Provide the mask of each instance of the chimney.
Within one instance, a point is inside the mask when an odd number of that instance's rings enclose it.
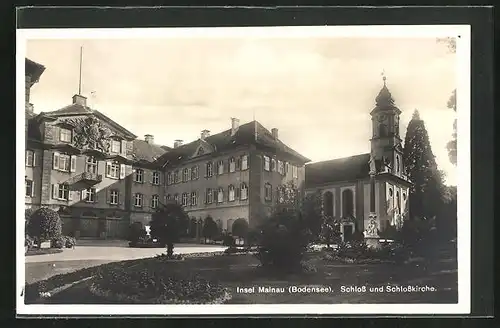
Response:
[[[274,139],[278,139],[278,130],[277,128],[273,128],[272,130],[271,128],[272,135]]]
[[[210,136],[210,131],[208,130],[202,130],[201,133],[200,139],[203,140],[204,140],[208,137]]]
[[[86,102],[87,98],[81,95],[74,95],[72,99],[73,99],[73,104],[77,104],[86,107]]]
[[[178,147],[182,146],[183,142],[183,140],[180,140],[178,139],[174,141],[174,148],[178,148]]]
[[[239,126],[239,119],[235,118],[231,118],[231,136],[234,136],[238,130]]]
[[[27,103],[25,107],[25,111],[28,113],[33,114],[34,110],[34,108],[33,104],[29,103]]]
[[[152,145],[153,143],[154,145],[154,136],[149,134],[145,134],[147,135],[144,135],[144,138],[147,143]]]

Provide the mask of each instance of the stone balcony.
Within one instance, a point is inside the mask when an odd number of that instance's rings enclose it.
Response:
[[[89,172],[84,172],[82,173],[77,175],[71,178],[68,182],[70,184],[75,184],[81,182],[91,185],[93,185],[102,182],[103,177],[102,174],[100,174]]]

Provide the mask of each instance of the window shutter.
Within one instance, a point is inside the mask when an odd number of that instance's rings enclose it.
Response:
[[[98,195],[99,189],[95,188],[94,189],[94,202],[97,203],[98,201]]]
[[[110,177],[111,167],[112,163],[110,162],[106,162],[106,166],[105,175],[106,177]]]
[[[126,140],[122,140],[121,143],[121,154],[126,156],[127,152],[127,142]]]
[[[59,154],[58,152],[54,152],[53,155],[53,169],[55,170],[59,169]]]
[[[124,179],[125,178],[125,174],[126,166],[125,164],[120,164],[120,179]]]
[[[74,156],[71,156],[70,158],[71,164],[70,168],[70,172],[75,172],[76,170],[76,158],[78,157]]]
[[[30,166],[29,159],[29,150],[25,150],[25,166]]]
[[[58,184],[52,184],[52,195],[53,199],[57,199],[58,198],[58,194],[59,188]]]
[[[85,189],[81,191],[81,200],[85,200],[87,197],[87,190]]]
[[[208,189],[205,189],[204,196],[204,203],[207,204],[208,204]]]
[[[241,158],[238,158],[236,161],[236,170],[239,170],[241,167]]]
[[[35,186],[35,181],[33,180],[31,184],[31,197],[34,197],[35,193],[34,194]]]
[[[106,191],[106,204],[110,204],[111,202],[111,191],[112,190],[108,189]]]
[[[241,190],[241,185],[240,185],[236,187],[235,188],[235,199],[239,199],[240,198]]]
[[[60,142],[61,138],[60,140],[60,128],[56,126],[53,126],[53,131],[54,141],[56,142]]]
[[[38,165],[39,160],[39,156],[38,152],[34,151],[33,152],[33,167],[39,166]]]
[[[123,205],[123,194],[119,192],[118,195],[118,203],[119,205]]]
[[[73,195],[74,191],[70,190],[68,190],[68,200],[73,200]]]

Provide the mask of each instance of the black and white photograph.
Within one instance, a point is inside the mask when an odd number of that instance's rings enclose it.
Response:
[[[470,311],[470,27],[465,25],[332,26],[111,29],[18,29],[17,34],[17,183],[26,187],[17,189],[17,313],[38,315],[47,314],[259,314],[330,313],[335,314],[466,313]]]

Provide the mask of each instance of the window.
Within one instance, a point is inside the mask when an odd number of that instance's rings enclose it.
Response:
[[[278,172],[283,175],[284,173],[284,163],[282,161],[278,160]]]
[[[396,156],[396,174],[399,174],[400,170],[400,160],[399,156]]]
[[[120,178],[120,164],[116,162],[107,162],[106,165],[106,176],[108,177],[117,179]]]
[[[218,190],[217,197],[217,202],[219,203],[223,203],[224,199],[224,193],[223,188],[219,188]]]
[[[233,185],[230,185],[228,188],[228,200],[230,201],[234,201],[235,199],[235,189]]]
[[[55,170],[67,172],[75,172],[76,168],[76,156],[72,156],[64,154],[61,154],[57,152],[53,152],[53,169]]]
[[[208,188],[206,191],[206,200],[205,200],[207,204],[211,204],[213,201],[213,194],[212,189]]]
[[[392,188],[389,188],[389,196],[392,197],[393,196],[393,192]]]
[[[37,166],[38,158],[37,154],[35,151],[31,150],[26,150],[25,157],[25,165],[29,167],[33,167]]]
[[[114,153],[120,153],[121,151],[121,142],[117,140],[111,140],[111,152]]]
[[[397,210],[397,214],[401,214],[401,205],[400,194],[398,190],[396,193],[396,202]]]
[[[224,163],[221,159],[221,161],[219,161],[217,165],[217,169],[218,175],[222,175],[224,172]]]
[[[191,195],[191,204],[192,206],[196,206],[197,204],[198,197],[196,192],[192,192]]]
[[[272,159],[271,164],[271,169],[274,173],[276,170],[276,165],[277,167],[276,163],[276,159]]]
[[[240,198],[242,200],[246,200],[248,197],[248,188],[246,184],[244,183],[242,183],[240,189],[241,187]]]
[[[34,195],[34,185],[32,180],[25,180],[25,196],[28,197],[33,197]]]
[[[231,157],[229,160],[229,172],[235,172],[236,168],[236,163],[234,157]]]
[[[87,202],[95,202],[96,200],[96,189],[94,188],[88,188],[83,190],[82,191],[82,196],[81,198]]]
[[[213,164],[210,162],[206,164],[206,176],[208,177],[212,177],[213,175]]]
[[[245,170],[248,169],[248,157],[247,155],[243,155],[241,159],[241,170]]]
[[[61,138],[59,138],[61,142],[70,143],[72,138],[71,139],[72,132],[71,130],[63,128],[60,128],[60,132],[59,137]]]
[[[153,195],[151,199],[151,208],[155,209],[156,208],[158,207],[159,201],[159,196],[157,195]]]
[[[323,194],[323,207],[324,213],[326,216],[333,217],[334,211],[334,202],[333,193],[330,191],[328,191]]]
[[[270,201],[272,200],[272,185],[268,183],[266,183],[265,186],[265,200]]]
[[[191,176],[192,180],[195,180],[199,178],[199,171],[198,166],[193,166],[191,172]]]
[[[160,183],[160,173],[156,171],[152,173],[152,184],[157,185],[161,184]]]
[[[110,204],[115,205],[119,204],[118,203],[118,200],[119,194],[117,190],[111,190],[110,193]]]
[[[298,178],[298,167],[294,165],[292,167],[292,172],[293,178]]]
[[[171,172],[168,172],[167,175],[167,185],[171,185],[173,182],[173,176]]]
[[[69,189],[69,185],[65,184],[54,184],[53,187],[53,197],[54,199],[65,200],[69,200],[69,194],[70,196]]]
[[[140,169],[136,169],[135,172],[135,174],[134,181],[139,183],[143,183],[144,179],[144,170]]]
[[[188,204],[189,197],[188,193],[183,193],[182,196],[182,206],[187,206]]]
[[[98,162],[96,158],[92,156],[88,156],[86,160],[85,169],[86,172],[94,174],[97,174],[98,164]]]
[[[197,153],[197,156],[200,156],[204,154],[204,149],[201,147],[200,147]]]
[[[168,201],[172,200],[171,199],[171,195],[169,194],[167,194],[166,199]]]
[[[347,189],[342,192],[342,216],[345,217],[353,217],[354,215],[354,200],[353,191],[349,189]]]
[[[134,196],[134,206],[137,207],[142,207],[143,205],[143,195],[139,193],[136,193]]]
[[[269,171],[270,171],[270,158],[268,156],[264,156],[264,170]]]
[[[176,183],[180,183],[180,174],[179,170],[175,170],[174,173],[174,182]]]
[[[190,180],[190,172],[188,171],[191,171],[187,168],[186,167],[183,171],[183,181],[186,182]]]
[[[174,201],[177,203],[179,203],[179,196],[180,195],[176,194],[174,196]]]
[[[403,199],[405,202],[406,198],[406,193],[403,193]]]

